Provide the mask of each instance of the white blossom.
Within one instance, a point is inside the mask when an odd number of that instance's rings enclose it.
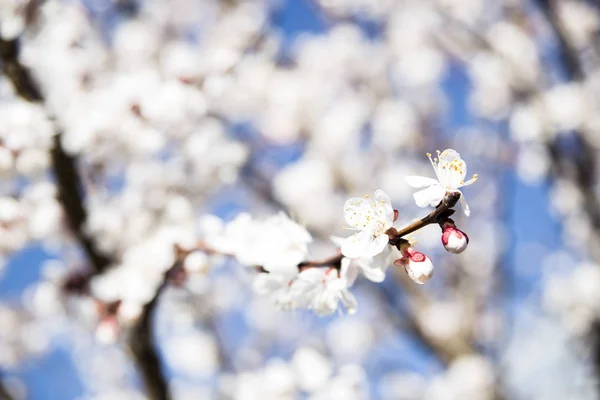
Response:
[[[350,268],[357,268],[359,272],[369,280],[373,282],[379,283],[384,281],[388,267],[400,256],[400,252],[395,247],[387,246],[382,252],[372,257],[362,257],[350,259]],[[345,239],[343,238],[332,236],[331,240],[337,245],[341,247]]]
[[[298,297],[294,303],[290,293],[290,286],[293,281],[293,277],[292,276],[275,273],[262,272],[256,275],[253,282],[253,288],[255,293],[261,295],[267,295],[273,303],[281,309],[286,310],[297,308],[300,305]],[[305,293],[298,293],[297,297],[305,296]],[[308,302],[308,298],[302,300]]]
[[[468,181],[464,182],[467,172],[467,166],[465,161],[461,159],[460,154],[452,149],[448,149],[438,153],[438,158],[432,159],[429,153],[427,155],[430,160],[435,172],[437,179],[419,176],[409,176],[405,178],[409,185],[416,188],[421,188],[425,187],[427,188],[413,194],[416,203],[419,207],[436,206],[439,204],[447,193],[457,192],[461,194],[460,201],[464,209],[465,215],[470,216],[470,209],[459,188],[472,184],[477,180],[477,173]]]
[[[292,361],[292,365],[296,374],[299,386],[308,391],[311,392],[325,385],[329,379],[332,373],[332,366],[329,360],[316,349],[309,347],[302,347],[295,352]]]
[[[350,267],[350,260],[345,257],[342,261],[340,270],[333,268],[308,268],[301,272],[293,282],[290,288],[290,292],[295,301],[300,304],[307,303],[308,308],[312,309],[319,315],[323,316],[330,315],[337,311],[340,304],[343,305],[348,314],[353,314],[356,312],[357,302],[353,294],[348,290],[352,285],[356,278],[356,270]]]
[[[360,231],[345,239],[342,245],[341,250],[343,255],[349,258],[372,257],[382,252],[389,242],[389,238],[386,232],[392,225],[394,218],[394,212],[389,197],[381,190],[377,190],[372,198],[368,196],[364,198],[352,198],[347,201],[344,206],[344,216],[346,221],[352,229]]]
[[[194,251],[185,257],[183,265],[186,271],[191,272],[202,272],[206,271],[207,267],[208,267],[209,261],[207,254],[203,251]]]
[[[242,264],[250,266],[260,266],[269,272],[286,274],[295,271],[299,263],[305,259],[308,250],[306,245],[312,241],[312,237],[305,228],[292,220],[282,212],[263,220],[255,220],[248,214],[241,214],[226,226],[223,236],[217,241],[219,250],[233,255]]]

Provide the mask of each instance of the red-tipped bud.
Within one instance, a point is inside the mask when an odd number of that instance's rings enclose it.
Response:
[[[428,256],[421,252],[420,253],[407,245],[402,247],[401,250],[403,257],[394,261],[394,264],[398,266],[404,266],[405,270],[410,278],[416,283],[420,284],[424,284],[432,277],[434,268],[432,261]]]
[[[466,249],[469,242],[469,239],[467,235],[456,227],[453,223],[449,222],[445,222],[442,227],[443,232],[441,238],[442,242],[444,246],[447,251],[456,254],[460,254]]]
[[[394,208],[393,213],[393,221],[394,223],[397,219],[399,215],[399,214],[398,210],[395,210]]]

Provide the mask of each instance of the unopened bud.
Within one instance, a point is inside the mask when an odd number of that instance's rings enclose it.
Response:
[[[444,246],[447,251],[456,254],[460,254],[466,249],[469,242],[469,239],[467,235],[456,227],[452,222],[445,222],[442,227],[443,232],[441,238],[442,242]]]
[[[423,253],[415,250],[411,247],[403,246],[401,250],[403,257],[394,261],[394,264],[398,266],[403,266],[408,275],[415,283],[422,284],[426,283],[432,276],[434,267],[430,258]]]
[[[398,210],[394,209],[393,212],[393,221],[394,223],[397,219],[399,215],[399,214]]]

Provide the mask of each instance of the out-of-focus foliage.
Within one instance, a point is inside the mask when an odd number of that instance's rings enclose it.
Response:
[[[172,399],[501,399],[594,399],[598,397],[600,318],[600,206],[597,175],[600,143],[600,7],[584,0],[145,0],[0,0],[0,52],[4,74],[0,81],[0,255],[3,275],[0,279],[0,395],[32,399],[160,399],[163,380]],[[398,211],[398,227],[428,212],[416,207],[406,175],[433,176],[425,153],[447,148],[457,149],[481,179],[466,190],[471,210],[470,219],[457,212],[455,223],[471,237],[467,251],[451,258],[440,244],[441,231],[434,225],[421,230],[411,239],[436,262],[435,276],[424,286],[414,284],[398,266],[390,266],[383,284],[359,278],[352,289],[358,303],[355,314],[319,318],[303,311],[281,312],[268,297],[252,292],[256,272],[223,255],[191,250],[200,242],[205,244],[244,211],[260,221],[279,218],[290,230],[271,229],[269,237],[250,236],[248,223],[221,247],[252,264],[273,242],[296,249],[303,259],[308,241],[300,225],[313,235],[307,257],[315,261],[337,254],[329,236],[344,236],[344,201],[382,188]],[[29,101],[14,85],[17,64],[31,73],[43,101]],[[77,226],[77,209],[68,199],[78,201],[84,217]],[[252,244],[245,254],[236,253],[245,239]],[[282,254],[268,254],[274,265],[281,266]],[[283,209],[295,222],[274,216]],[[16,60],[7,50],[19,45]],[[258,291],[271,287],[264,278]],[[283,234],[294,229],[294,241]]]

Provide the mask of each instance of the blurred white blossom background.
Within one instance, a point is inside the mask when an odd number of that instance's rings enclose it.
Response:
[[[600,371],[600,6],[591,0],[0,0],[0,367],[0,399],[305,399],[322,400],[381,399],[597,399]],[[468,219],[457,205],[454,223],[470,237],[469,247],[459,255],[448,254],[440,244],[441,229],[431,225],[411,235],[411,243],[436,265],[410,274],[409,256],[394,249],[378,254],[376,269],[359,255],[332,268],[297,268],[302,262],[335,256],[347,236],[346,200],[370,195],[386,205],[373,204],[380,230],[368,231],[375,238],[391,225],[391,204],[398,212],[393,226],[404,227],[432,211],[417,207],[407,176],[435,177],[425,153],[454,148],[468,163],[468,178],[478,173],[478,184],[461,189],[471,211]],[[444,242],[449,252],[467,244]]]

